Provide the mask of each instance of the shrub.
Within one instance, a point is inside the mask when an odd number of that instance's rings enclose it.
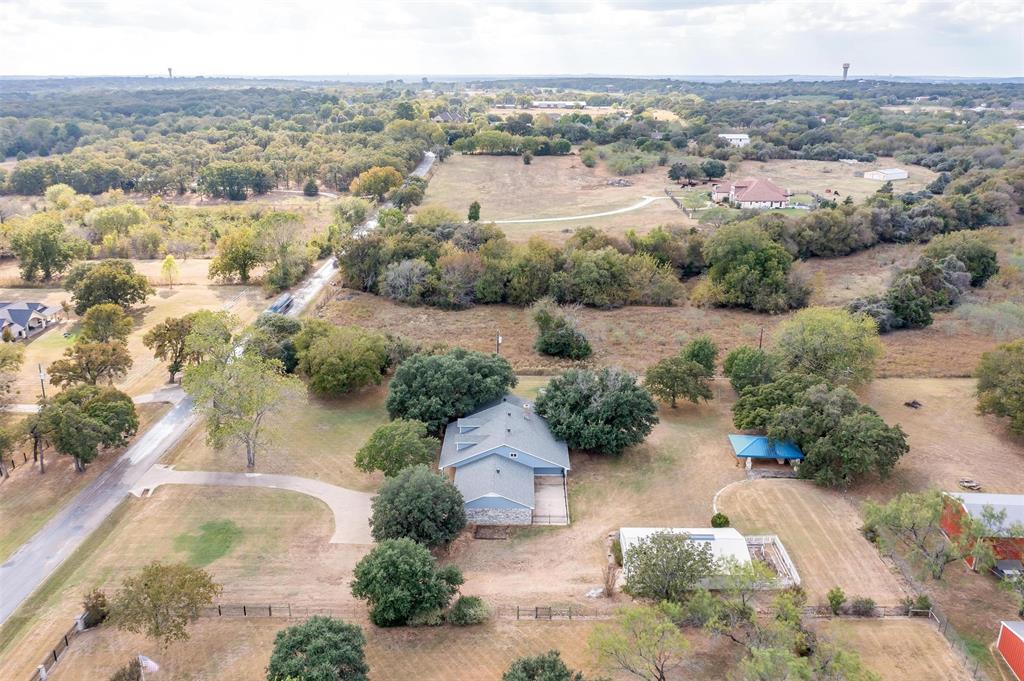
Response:
[[[83,601],[84,625],[87,629],[98,625],[105,621],[109,615],[109,606],[105,593],[101,590],[96,589],[86,594]]]
[[[428,435],[426,424],[419,421],[397,419],[377,428],[366,443],[356,454],[355,463],[360,470],[367,472],[380,469],[388,477],[397,476],[403,469],[414,465],[431,463],[437,453],[440,446],[439,440]]]
[[[386,479],[378,494],[372,501],[371,529],[374,539],[379,542],[389,539],[408,538],[431,548],[445,544],[454,539],[466,524],[463,498],[457,487],[423,463],[400,470],[396,477]]]
[[[873,599],[866,597],[857,597],[852,600],[850,604],[850,610],[853,615],[858,616],[872,616],[874,613],[876,605]]]
[[[959,231],[937,236],[931,240],[923,253],[934,261],[940,261],[948,256],[953,255],[964,264],[971,275],[971,286],[982,286],[999,271],[996,250],[989,242],[985,235],[969,231]]]
[[[315,616],[305,621],[278,632],[275,638],[273,650],[267,669],[267,681],[287,681],[291,679],[354,681],[366,681],[368,672],[364,656],[365,637],[360,627],[331,617]]]
[[[543,299],[533,305],[533,319],[538,328],[538,334],[533,347],[542,354],[576,360],[587,359],[592,353],[592,349],[585,335],[578,329],[574,318],[564,313],[549,299]]]
[[[119,669],[110,677],[109,681],[143,681],[143,674],[140,661],[138,657],[134,657],[124,666]]]
[[[449,623],[458,626],[466,626],[480,624],[486,621],[489,617],[489,611],[486,605],[479,597],[471,596],[461,596],[455,602],[447,614],[446,618]]]
[[[433,609],[416,613],[409,617],[406,625],[412,627],[428,627],[441,626],[445,620],[445,612],[441,609]]]
[[[783,369],[817,376],[829,382],[856,385],[869,380],[873,372],[875,361],[883,353],[875,322],[866,316],[852,314],[843,309],[821,308],[809,308],[798,312],[790,319],[780,324],[775,332],[775,349]]]
[[[623,563],[623,559],[621,543],[620,539],[616,537],[611,541],[611,550],[613,558],[617,566],[622,567]]]
[[[730,526],[730,520],[728,516],[724,513],[718,512],[713,515],[711,519],[711,526],[714,528],[725,528]]]
[[[386,338],[381,334],[354,326],[336,327],[321,322],[306,324],[294,341],[298,360],[297,365],[298,371],[308,378],[310,391],[322,396],[339,396],[370,384],[379,384],[389,362]]]
[[[906,614],[910,615],[914,611],[927,611],[931,609],[932,605],[929,597],[925,594],[921,594],[916,597],[906,597],[901,603],[906,610]]]
[[[709,266],[707,282],[700,293],[694,292],[698,299],[713,305],[728,307],[745,307],[761,312],[781,312],[799,306],[805,292],[789,278],[793,257],[780,245],[772,240],[764,230],[749,221],[723,226],[704,243],[704,257]]]
[[[308,197],[313,197],[319,195],[319,188],[315,180],[310,179],[304,184],[303,191],[304,195]]]
[[[827,598],[830,609],[833,615],[838,615],[840,612],[843,605],[846,601],[846,595],[840,587],[837,586],[828,591]]]

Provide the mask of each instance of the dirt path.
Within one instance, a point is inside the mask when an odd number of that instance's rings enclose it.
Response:
[[[334,514],[335,529],[330,544],[372,544],[373,540],[369,532],[370,501],[374,495],[355,491],[316,480],[290,475],[193,471],[176,471],[171,467],[159,464],[152,467],[136,484],[130,493],[138,497],[149,496],[158,486],[170,484],[255,487],[289,490],[314,497],[324,502]]]
[[[493,220],[494,224],[517,224],[538,223],[572,221],[604,217],[616,215],[641,209],[656,201],[665,200],[670,198],[666,196],[658,197],[644,196],[642,200],[636,203],[626,207],[618,209],[596,213],[581,215],[545,218]]]

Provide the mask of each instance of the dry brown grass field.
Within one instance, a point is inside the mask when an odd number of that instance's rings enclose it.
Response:
[[[462,628],[378,629],[357,619],[368,639],[365,650],[371,678],[386,681],[498,681],[513,659],[557,649],[569,666],[592,675],[609,676],[607,670],[599,669],[586,643],[595,623],[587,621],[492,621],[481,626]],[[203,619],[193,627],[191,640],[161,651],[142,638],[106,628],[91,631],[78,638],[50,677],[54,681],[70,681],[81,678],[105,678],[138,651],[146,651],[161,664],[160,674],[168,678],[210,681],[250,681],[264,677],[276,633],[298,621],[283,619]],[[728,667],[735,659],[736,647],[723,641],[711,641],[704,634],[687,632],[693,646],[682,672],[690,678],[724,681]],[[623,681],[631,677],[612,674],[615,681]]]
[[[858,652],[867,667],[876,673],[885,681],[966,681],[970,678],[942,635],[927,619],[907,619],[870,620],[852,619],[824,620],[818,623],[817,631],[842,646]]]
[[[880,605],[895,606],[908,594],[901,581],[882,560],[877,551],[859,532],[860,516],[857,506],[835,492],[821,489],[809,481],[797,480],[769,479],[744,481],[724,491],[718,501],[718,509],[730,517],[733,526],[745,534],[778,534],[799,571],[810,604],[824,604],[826,592],[838,585],[852,598],[861,596],[871,598]]]
[[[736,171],[727,175],[727,180],[751,177],[764,177],[796,194],[817,193],[824,196],[827,188],[843,197],[852,196],[855,202],[859,203],[883,185],[882,181],[867,179],[856,175],[875,169],[897,167],[908,171],[909,178],[893,182],[895,192],[917,191],[922,189],[938,175],[925,168],[900,162],[893,158],[882,157],[871,163],[846,164],[841,162],[797,160],[744,161]]]
[[[437,167],[431,180],[422,205],[438,204],[464,216],[470,202],[480,201],[482,221],[566,217],[588,215],[627,208],[643,200],[646,196],[665,197],[664,188],[675,186],[667,179],[665,167],[655,167],[644,173],[621,178],[608,171],[602,160],[595,168],[586,168],[576,155],[536,157],[530,165],[524,165],[518,156],[455,155]],[[512,241],[524,241],[535,235],[554,240],[565,240],[574,228],[589,225],[621,235],[632,228],[642,232],[661,224],[693,224],[668,198],[660,198],[639,209],[611,216],[552,222],[499,225]],[[609,185],[609,180],[622,179],[632,184],[624,187]]]
[[[144,346],[142,339],[148,330],[168,317],[176,317],[201,309],[221,310],[226,309],[246,323],[253,320],[267,305],[267,296],[259,288],[252,286],[230,286],[206,284],[157,287],[155,294],[131,312],[135,324],[128,340],[128,346],[134,362],[126,377],[115,385],[133,395],[151,391],[165,385],[168,377],[163,363],[153,358],[151,351]],[[61,357],[65,349],[72,345],[78,329],[77,322],[65,322],[31,338],[25,345],[25,360],[15,385],[16,394],[15,401],[25,403],[35,402],[40,394],[38,366],[48,367],[50,363]],[[58,306],[62,300],[71,302],[70,294],[60,289],[40,289],[9,288],[0,290],[0,299],[7,301],[39,301]],[[71,332],[71,337],[64,338],[64,332]],[[54,390],[53,386],[47,385],[47,392]]]

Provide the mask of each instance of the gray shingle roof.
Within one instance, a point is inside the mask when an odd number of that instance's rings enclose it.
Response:
[[[34,302],[10,303],[12,302],[0,302],[0,321],[7,321],[22,328],[26,328],[32,315],[37,313],[45,317],[53,316],[59,312],[61,308],[50,307],[42,303]]]
[[[534,509],[534,481],[533,470],[529,467],[496,454],[494,454],[457,468],[455,476],[455,486],[459,489],[466,503],[482,497],[502,497]]]
[[[440,458],[440,468],[459,465],[459,463],[504,445],[541,459],[565,470],[570,468],[567,444],[554,438],[544,419],[532,411],[532,405],[515,396],[507,395],[500,400],[449,424],[446,430]]]

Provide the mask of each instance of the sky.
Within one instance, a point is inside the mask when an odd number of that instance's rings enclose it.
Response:
[[[630,75],[839,75],[843,61],[851,63],[850,75],[934,75],[976,77],[1024,77],[1024,1],[875,1],[611,0],[584,2],[529,0],[456,1],[408,0],[305,2],[247,0],[137,0],[126,2],[35,0],[0,0],[0,75],[166,75],[168,66],[179,76],[214,75],[518,75],[581,74]]]

